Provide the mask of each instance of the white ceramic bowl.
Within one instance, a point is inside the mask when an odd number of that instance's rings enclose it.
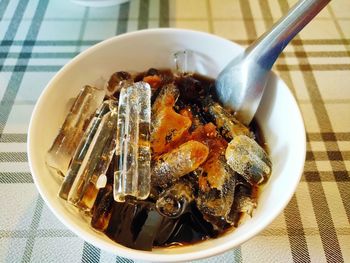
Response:
[[[293,96],[284,82],[274,75],[268,85],[256,117],[261,126],[270,150],[273,167],[272,174],[267,184],[263,188],[254,216],[235,230],[219,238],[184,247],[155,249],[151,252],[140,251],[128,248],[111,241],[108,237],[95,231],[77,214],[68,209],[66,203],[57,197],[59,184],[50,174],[45,164],[45,155],[57,133],[59,128],[63,121],[68,110],[68,101],[76,95],[81,87],[86,84],[92,84],[101,76],[107,79],[114,72],[120,70],[144,71],[151,67],[160,68],[174,68],[172,54],[176,51],[187,49],[193,50],[197,55],[198,69],[199,73],[215,77],[230,59],[242,51],[242,47],[225,39],[209,34],[193,31],[173,29],[156,29],[135,32],[114,37],[93,46],[76,57],[59,71],[49,83],[41,95],[35,107],[29,127],[28,140],[28,152],[29,162],[34,181],[41,195],[48,206],[64,225],[86,241],[100,248],[124,257],[149,261],[167,262],[192,260],[212,256],[223,252],[241,244],[260,232],[272,222],[283,210],[291,198],[298,184],[303,170],[305,155],[305,132],[302,118],[299,109]]]

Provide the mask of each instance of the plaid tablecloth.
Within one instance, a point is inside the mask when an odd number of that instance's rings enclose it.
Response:
[[[111,36],[139,29],[158,27],[173,27],[194,29],[213,33],[248,46],[296,1],[255,0],[134,0],[117,6],[105,8],[90,8],[79,6],[67,0],[0,0],[0,7],[0,231],[0,262],[133,262],[105,252],[83,241],[61,224],[48,209],[35,188],[28,166],[26,151],[27,128],[31,113],[39,95],[51,77],[68,61],[84,49]],[[263,232],[244,244],[226,253],[200,262],[350,262],[350,101],[350,0],[335,0],[322,13],[297,36],[278,60],[275,70],[285,81],[295,95],[303,114],[307,131],[307,154],[304,174],[294,196],[282,214]]]

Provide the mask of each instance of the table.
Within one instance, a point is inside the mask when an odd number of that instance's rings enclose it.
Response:
[[[26,151],[27,129],[32,110],[41,92],[51,77],[68,61],[83,50],[98,42],[114,35],[145,28],[168,27],[187,28],[214,33],[246,46],[262,33],[297,1],[253,0],[133,0],[127,3],[107,8],[90,8],[79,6],[67,0],[0,0],[0,9],[0,199],[1,203],[0,222],[0,262],[133,262],[105,252],[83,241],[61,224],[48,209],[35,188],[28,166]],[[307,132],[307,153],[304,173],[296,192],[286,209],[270,226],[257,236],[242,245],[223,254],[200,262],[350,262],[350,87],[350,4],[348,0],[336,0],[323,10],[312,23],[305,28],[285,50],[274,69],[290,88],[298,102],[304,118]]]

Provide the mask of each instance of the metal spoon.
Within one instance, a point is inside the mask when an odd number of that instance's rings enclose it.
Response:
[[[294,37],[301,30],[331,1],[329,0],[300,0],[297,4],[290,9],[289,12],[273,25],[271,29],[266,32],[244,51],[242,54],[235,58],[225,67],[216,80],[215,87],[219,100],[226,106],[233,109],[237,113],[238,117],[244,124],[248,125],[255,115],[270,75],[270,71],[275,61],[286,46]]]

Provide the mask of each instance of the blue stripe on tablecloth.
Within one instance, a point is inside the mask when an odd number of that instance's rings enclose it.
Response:
[[[9,184],[28,183],[33,183],[33,181],[31,173],[23,172],[0,172],[0,184]]]
[[[25,69],[28,63],[29,59],[22,59],[20,67],[17,63],[14,69],[14,73],[12,74],[3,96],[0,106],[0,134],[2,134],[13,105],[16,96],[23,78]],[[37,36],[48,4],[48,0],[41,0],[39,3],[26,36],[26,41],[30,40],[35,42]],[[13,39],[16,31],[19,24],[24,12],[27,5],[27,1],[20,1],[17,7],[13,18],[15,22],[11,22],[8,30],[5,35],[4,39],[9,40]],[[20,53],[31,53],[33,46],[23,46]],[[8,31],[12,29],[13,32]],[[1,68],[4,65],[0,65]],[[18,71],[19,68],[22,71]],[[10,48],[6,46],[5,48]]]
[[[22,258],[22,262],[30,262],[31,257],[36,236],[36,233],[39,225],[44,203],[43,200],[39,194],[37,199],[33,217],[30,227],[23,256]]]
[[[243,261],[241,249],[241,246],[234,248],[233,251],[234,256],[234,260],[233,262],[237,263],[241,263]]]
[[[18,29],[28,3],[28,1],[26,0],[21,0],[18,4],[15,11],[12,19],[2,40],[0,44],[0,52],[7,54],[14,39]],[[0,71],[1,71],[5,61],[7,55],[5,55],[5,59],[0,59]]]
[[[117,256],[116,259],[116,263],[132,263],[135,261],[125,258],[124,258]]]
[[[28,62],[24,62],[23,65],[9,66],[4,66],[2,70],[2,72],[11,72],[18,73],[23,76],[24,72],[56,72],[64,65],[54,65],[44,66],[40,65],[30,66],[27,65]],[[14,95],[10,96],[10,95],[6,97],[4,95],[3,99],[5,102],[5,98],[7,99],[6,101],[12,101],[9,99],[14,99]],[[11,83],[11,84],[15,84],[19,86],[20,83],[17,83],[22,80],[11,80],[15,82]]]
[[[24,72],[17,73],[12,73],[10,79],[3,96],[0,107],[0,135],[2,133],[7,121],[13,105],[16,96],[23,78]],[[24,251],[22,261],[26,262],[30,261],[34,243],[36,231],[38,227],[43,207],[43,201],[40,196],[38,196],[31,225],[30,226],[28,237]],[[41,0],[39,2],[26,36],[26,40],[35,41],[39,31],[41,23],[44,17],[48,3],[48,0]],[[14,14],[4,38],[5,41],[13,41],[29,1],[23,0],[17,6]],[[21,53],[31,53],[33,46],[22,46]],[[8,52],[10,46],[1,46],[1,52]],[[20,63],[28,64],[28,59],[26,59]],[[3,62],[0,66],[2,69]],[[20,53],[19,58],[22,58]]]
[[[9,3],[9,0],[3,0],[1,1],[0,2],[0,21],[1,21],[3,17]]]
[[[31,52],[33,53],[27,52],[29,53],[24,52],[22,53],[18,52],[0,53],[0,58],[5,58],[6,55],[7,57],[8,58],[19,58],[20,55],[20,53],[22,58],[44,59],[55,58],[72,58],[80,53],[78,52],[56,52],[52,51],[54,52]]]
[[[127,24],[129,16],[130,4],[130,2],[126,2],[122,4],[121,4],[119,8],[118,21],[116,30],[116,34],[118,35],[126,32],[127,30]]]
[[[38,40],[34,41],[30,40],[25,41],[21,40],[15,40],[11,41],[7,40],[3,40],[1,44],[1,46],[12,46],[10,45],[17,46],[67,46],[75,46],[79,44],[80,42],[79,40]],[[89,46],[97,43],[101,41],[99,40],[85,40],[81,42],[83,45]]]
[[[92,245],[86,242],[84,242],[84,244],[82,256],[81,262],[86,263],[95,262],[99,262],[100,258],[101,250]]]
[[[69,230],[63,229],[37,229],[35,233],[36,238],[37,237],[46,238],[69,237],[77,237],[74,233]],[[31,234],[30,230],[25,229],[23,230],[0,230],[0,239],[3,238],[26,238]]]

